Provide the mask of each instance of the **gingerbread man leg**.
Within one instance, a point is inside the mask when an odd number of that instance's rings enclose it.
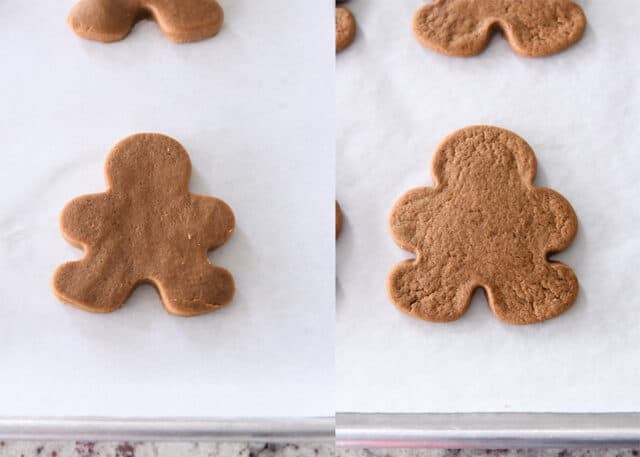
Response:
[[[122,262],[103,249],[90,254],[80,261],[70,262],[61,265],[54,274],[53,284],[56,295],[62,301],[76,306],[87,311],[99,313],[107,313],[119,309],[124,303],[135,287],[136,283],[130,271],[131,266]]]
[[[133,6],[131,2],[124,0],[80,0],[72,9],[69,14],[68,21],[71,27],[76,34],[86,39],[107,42],[119,41],[127,36],[136,21],[138,20],[137,13],[138,8]]]
[[[527,324],[535,322],[540,322],[558,316],[572,306],[576,299],[578,291],[578,283],[575,273],[566,265],[559,263],[545,263],[540,262],[535,268],[536,281],[520,281],[513,277],[519,273],[515,271],[505,271],[498,285],[486,288],[489,303],[495,315],[504,321],[513,324]]]
[[[421,7],[415,14],[413,20],[413,29],[415,37],[423,44],[443,54],[455,56],[472,56],[478,54],[487,47],[493,32],[492,22],[480,23],[482,16],[482,8],[477,5],[458,10],[450,7],[450,3],[438,1]]]
[[[198,261],[193,260],[181,267],[169,265],[160,272],[158,278],[154,281],[160,293],[164,306],[170,313],[182,316],[193,316],[209,312],[228,304],[233,298],[235,287],[232,275],[225,269],[212,264],[205,258]]]
[[[223,10],[216,0],[147,0],[147,8],[164,34],[176,43],[183,43],[196,41],[211,37],[217,34],[223,24],[224,16]]]
[[[527,8],[526,2],[515,2],[514,13],[506,17],[501,23],[501,27],[505,34],[509,43],[513,50],[522,55],[532,57],[539,57],[559,52],[569,47],[578,41],[582,36],[586,27],[586,18],[581,8],[573,2],[564,0],[547,0],[541,3],[542,7],[536,8]],[[525,20],[521,20],[524,16]]]
[[[459,319],[465,312],[469,305],[474,288],[473,282],[468,278],[457,278],[458,281],[443,281],[443,278],[451,279],[451,272],[442,267],[443,263],[432,260],[408,260],[397,265],[390,273],[387,284],[388,293],[394,304],[403,311],[415,317],[434,322],[447,322]]]

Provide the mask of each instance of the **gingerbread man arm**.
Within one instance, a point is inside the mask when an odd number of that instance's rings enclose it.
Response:
[[[197,195],[191,195],[193,221],[198,223],[199,227],[198,230],[201,231],[202,241],[210,251],[226,242],[233,233],[235,226],[235,220],[233,212],[229,206],[223,201],[213,197]]]
[[[60,217],[60,225],[63,236],[68,242],[77,247],[84,248],[89,245],[96,243],[100,234],[104,232],[104,227],[110,223],[110,219],[109,214],[111,214],[109,200],[106,193],[86,195],[74,199],[65,206]]]
[[[564,197],[554,190],[546,188],[536,188],[537,203],[540,213],[537,217],[543,224],[539,226],[542,231],[542,239],[545,243],[544,254],[551,254],[562,251],[568,247],[574,239],[577,233],[578,222],[577,217],[571,205]]]
[[[412,251],[418,246],[419,242],[416,238],[416,233],[417,229],[421,223],[420,216],[425,214],[432,203],[432,198],[435,192],[434,188],[424,187],[420,187],[408,191],[397,200],[392,209],[389,220],[389,224],[392,236],[397,244],[402,248],[406,250]]]

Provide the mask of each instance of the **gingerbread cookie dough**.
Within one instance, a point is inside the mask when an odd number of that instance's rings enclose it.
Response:
[[[341,208],[338,202],[336,200],[335,205],[335,222],[336,238],[338,237],[341,231],[343,222],[343,217],[342,213]]]
[[[72,9],[68,17],[68,22],[76,34],[87,39],[105,42],[112,42],[120,40],[126,37],[136,22],[142,19],[150,18],[156,21],[163,33],[175,42],[181,43],[197,41],[216,35],[222,26],[224,14],[222,9],[216,0],[80,0]]]
[[[574,2],[567,0],[436,0],[418,9],[414,17],[413,24],[414,34],[421,43],[441,53],[454,56],[471,56],[481,53],[488,44],[494,31],[500,29],[514,51],[522,55],[530,57],[544,56],[560,52],[578,41],[582,36],[586,26],[586,18],[581,8]]]
[[[549,256],[568,247],[576,235],[577,219],[572,207],[561,195],[550,189],[534,187],[533,182],[536,172],[536,158],[530,146],[521,138],[510,131],[488,126],[474,126],[457,131],[445,139],[436,152],[432,166],[432,175],[436,187],[422,187],[408,191],[394,205],[390,218],[390,228],[397,245],[416,254],[416,259],[400,263],[390,272],[387,285],[390,298],[397,307],[414,317],[436,322],[455,321],[466,312],[475,288],[484,288],[491,309],[497,317],[511,324],[530,324],[558,316],[575,302],[578,291],[578,282],[572,270],[563,264],[549,260]]]
[[[340,52],[352,43],[355,37],[356,27],[355,19],[350,10],[345,7],[336,7],[336,52]],[[337,1],[336,4],[341,3],[345,0],[341,1]]]
[[[209,262],[207,252],[223,244],[234,231],[234,216],[229,206],[219,199],[189,193],[191,165],[187,152],[176,140],[160,134],[143,133],[127,137],[114,146],[106,160],[105,172],[108,189],[104,193],[81,196],[67,204],[61,215],[61,229],[64,236],[74,246],[84,249],[86,255],[83,259],[61,265],[54,274],[53,283],[54,292],[60,300],[91,312],[104,313],[119,309],[139,283],[150,283],[155,286],[167,311],[180,316],[191,316],[213,311],[230,302],[234,294],[234,280],[228,271]]]

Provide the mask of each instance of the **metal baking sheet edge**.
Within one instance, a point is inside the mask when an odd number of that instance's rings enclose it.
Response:
[[[163,419],[127,418],[0,418],[0,440],[31,440],[54,441],[75,440],[118,441],[223,441],[286,442],[335,442],[335,420],[331,417],[319,417],[317,418],[275,418],[187,419],[167,418]]]
[[[581,414],[559,413],[490,413],[420,414],[338,413],[336,419],[336,445],[343,447],[388,447],[475,448],[537,448],[640,447],[640,413],[591,413]]]

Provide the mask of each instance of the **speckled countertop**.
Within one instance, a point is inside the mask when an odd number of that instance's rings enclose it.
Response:
[[[308,444],[302,445],[292,444],[252,443],[169,443],[91,442],[87,441],[71,442],[6,442],[0,441],[0,457],[165,457],[313,457],[335,457],[334,447],[329,444]]]
[[[640,455],[640,451],[636,449],[573,449],[569,450],[565,449],[506,449],[488,450],[458,449],[376,449],[374,450],[364,449],[358,450],[342,450],[335,454],[339,457],[482,457],[592,457],[636,457]]]
[[[130,443],[126,442],[114,443],[76,442],[8,442],[0,441],[0,457],[178,457],[484,457],[488,456],[495,457],[640,457],[640,449],[580,449],[572,450],[558,449],[536,450],[519,449],[507,450],[417,449],[336,449],[330,444],[299,444],[245,443]]]

